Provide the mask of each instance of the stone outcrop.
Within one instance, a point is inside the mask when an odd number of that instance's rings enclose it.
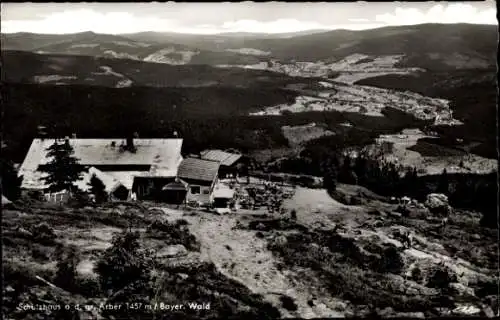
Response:
[[[448,198],[447,196],[443,194],[434,193],[432,194],[428,194],[426,200],[425,205],[431,212],[436,213],[441,213],[446,214],[450,212],[451,208],[449,204]]]

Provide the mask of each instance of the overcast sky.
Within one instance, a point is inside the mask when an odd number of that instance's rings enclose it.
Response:
[[[1,3],[1,29],[2,33],[25,32],[57,34],[90,31],[101,33],[116,34],[149,31],[210,34],[224,32],[242,32],[271,33],[294,32],[313,29],[345,29],[358,30],[393,25],[402,25],[426,23],[454,23],[497,24],[495,0],[481,2],[392,2],[368,3],[364,2],[348,3],[309,3],[277,2],[257,3],[251,2],[229,3],[53,3]]]

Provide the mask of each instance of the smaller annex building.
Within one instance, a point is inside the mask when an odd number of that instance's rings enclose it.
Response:
[[[218,180],[218,174],[220,166],[219,162],[195,158],[185,158],[179,166],[177,175],[178,181],[184,183],[187,188],[186,197],[186,202],[196,202],[201,205],[208,205],[212,203],[213,199],[213,193]],[[178,183],[177,186],[180,190],[180,186]],[[170,186],[173,190],[174,185]]]
[[[239,173],[239,166],[243,164],[243,155],[233,150],[231,152],[214,149],[212,150],[205,150],[200,153],[200,158],[204,160],[216,161],[220,163],[219,172],[219,178],[223,179],[230,176],[236,177]]]

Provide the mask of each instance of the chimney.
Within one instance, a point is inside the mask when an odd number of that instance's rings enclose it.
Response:
[[[41,139],[43,141],[47,135],[46,128],[45,126],[41,125],[40,124],[37,128],[38,132],[38,135]]]
[[[134,140],[133,136],[130,136],[126,138],[126,146],[127,150],[133,150],[134,148]]]
[[[136,132],[132,133],[134,134],[128,136],[126,140],[126,150],[130,151],[130,152],[134,153],[136,152],[136,148],[134,143],[134,139],[139,137],[138,133]]]

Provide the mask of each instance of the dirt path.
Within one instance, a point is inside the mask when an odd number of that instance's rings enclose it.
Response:
[[[224,275],[242,283],[255,293],[262,294],[267,300],[280,309],[283,317],[300,317],[304,318],[323,317],[344,317],[341,313],[328,308],[323,304],[312,308],[306,303],[313,295],[308,286],[297,281],[292,281],[286,271],[279,271],[276,267],[276,261],[272,254],[266,247],[267,243],[265,239],[256,238],[255,232],[246,230],[232,229],[236,222],[236,216],[232,215],[224,216],[214,216],[207,213],[202,216],[195,216],[185,217],[190,223],[191,232],[198,238],[202,245],[202,259],[211,260]],[[281,295],[286,295],[293,298],[298,307],[297,312],[291,312],[283,308],[279,299]]]

